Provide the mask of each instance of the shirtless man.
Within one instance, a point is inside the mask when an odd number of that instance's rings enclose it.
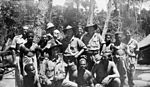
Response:
[[[27,34],[27,42],[26,43],[21,45],[20,48],[20,55],[23,63],[23,67],[21,67],[22,69],[22,75],[24,76],[26,74],[23,69],[24,69],[24,67],[26,64],[33,63],[33,64],[35,68],[36,74],[38,73],[37,67],[38,69],[37,65],[37,61],[38,55],[37,54],[39,50],[39,48],[37,44],[33,42],[34,34],[34,32],[32,31],[28,31]]]
[[[78,70],[76,70],[73,74],[72,72],[72,77],[71,75],[72,78],[70,79],[78,84],[78,87],[94,87],[93,79],[92,75],[90,71],[86,69],[87,64],[85,59],[81,58],[83,59],[80,59],[79,64],[80,65]]]
[[[25,67],[25,72],[28,74],[23,77],[23,81],[24,87],[41,87],[38,76],[37,77],[35,73],[35,69],[33,65],[34,64],[27,64]]]
[[[115,63],[104,58],[107,57],[107,56],[102,57],[105,59],[102,59],[102,58],[98,53],[96,56],[98,60],[99,58],[99,63],[98,63],[94,65],[92,70],[92,74],[95,79],[95,87],[120,87],[120,80],[119,78],[120,76],[116,66]]]

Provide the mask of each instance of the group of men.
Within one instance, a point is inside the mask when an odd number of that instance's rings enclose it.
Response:
[[[135,64],[134,60],[136,59],[138,48],[137,41],[131,38],[131,33],[127,30],[123,32],[115,32],[115,39],[114,43],[112,40],[113,35],[109,33],[106,34],[104,39],[100,33],[95,32],[97,28],[97,24],[88,24],[83,31],[83,27],[78,27],[79,33],[75,34],[74,30],[75,30],[72,26],[68,25],[67,27],[63,29],[64,37],[62,37],[61,31],[55,28],[55,27],[52,23],[48,23],[46,32],[43,32],[39,42],[37,43],[34,42],[34,32],[26,26],[23,27],[23,31],[21,35],[16,35],[12,40],[9,50],[12,50],[13,58],[13,63],[16,67],[16,75],[15,73],[16,79],[16,86],[19,87],[77,87],[123,87],[125,83],[126,75],[128,78],[128,83],[130,87],[134,87],[133,78],[135,71]],[[122,41],[122,35],[125,35],[127,41]]]

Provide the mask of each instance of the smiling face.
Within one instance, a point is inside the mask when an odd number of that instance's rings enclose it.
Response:
[[[84,32],[82,27],[80,27],[79,26],[78,31],[80,35]]]
[[[29,42],[33,42],[34,34],[33,32],[29,32],[27,36],[28,43]]]
[[[60,31],[58,30],[54,30],[53,33],[54,38],[59,39]]]

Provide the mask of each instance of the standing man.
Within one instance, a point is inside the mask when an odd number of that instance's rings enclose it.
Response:
[[[128,81],[129,87],[133,87],[134,85],[133,79],[135,72],[135,67],[137,55],[137,53],[139,50],[137,41],[132,38],[131,39],[131,34],[129,30],[126,30],[125,32],[126,40],[125,38],[126,42],[126,43],[129,49],[130,54],[127,55],[126,63],[127,71]]]
[[[115,64],[113,61],[110,61],[106,58],[109,56],[105,55],[102,57],[98,54],[94,56],[98,57],[96,58],[98,59],[98,63],[93,66],[92,70],[92,74],[94,78],[95,83],[95,87],[120,87],[120,81],[119,77],[120,77],[119,73]]]
[[[100,34],[95,32],[96,28],[97,30],[97,25],[95,24],[89,24],[87,25],[85,30],[87,31],[87,34],[84,35],[82,39],[83,43],[87,46],[87,55],[88,69],[91,70],[93,65],[94,65],[95,62],[96,64],[95,55],[97,54],[101,54],[101,50],[103,50],[103,46],[102,46],[105,42],[101,35]]]
[[[81,60],[80,58],[79,65],[79,69],[72,73],[72,77],[71,75],[73,81],[75,81],[78,85],[78,87],[94,87],[93,78],[92,73],[88,70],[86,68],[87,64],[86,60],[82,58]]]
[[[65,58],[68,63],[69,61],[68,60],[73,59],[72,63],[73,62],[75,62],[77,65],[77,63],[79,59],[79,58],[84,51],[85,51],[86,47],[84,43],[78,38],[77,39],[74,35],[76,34],[74,34],[75,32],[73,30],[72,26],[70,26],[68,25],[64,31],[64,32],[66,36],[62,41],[64,53],[66,57],[67,58]],[[68,57],[72,57],[70,58],[68,59]]]
[[[108,54],[109,58],[109,60],[113,61],[112,53],[113,51],[112,47],[115,45],[112,43],[112,35],[109,33],[108,32],[105,36],[105,43],[106,41],[104,49],[102,52],[102,54]]]
[[[15,53],[14,52],[16,66],[15,71],[15,76],[16,80],[15,78],[16,82],[16,87],[22,87],[22,85],[21,82],[22,84],[21,79],[22,81],[21,76],[21,67],[23,67],[22,59],[20,57],[19,52],[20,54],[19,48],[20,50],[20,45],[26,43],[27,41],[27,39],[26,34],[29,29],[29,27],[27,26],[23,26],[23,29],[20,35],[15,36],[13,39],[11,47],[12,49]]]
[[[127,47],[128,49],[127,45],[125,45],[122,41],[122,32],[116,32],[115,35],[115,40],[113,48],[114,52],[114,57],[115,55],[114,59],[114,63],[115,62],[120,75],[121,85],[121,87],[123,87],[123,86],[125,83],[126,75],[127,71],[126,68],[125,63],[127,52]],[[116,55],[117,51],[122,52],[117,55],[121,56],[123,57],[118,57],[116,56],[117,54]]]
[[[36,43],[35,44],[33,40],[34,36],[34,32],[32,31],[28,31],[27,34],[27,42],[21,45],[20,48],[20,55],[22,60],[23,66],[22,68],[21,66],[21,72],[23,73],[21,73],[23,76],[26,75],[25,71],[24,70],[24,66],[30,63],[33,63],[34,67],[35,67],[36,75],[38,74],[38,65],[37,67],[38,62],[37,64],[38,60],[37,62],[39,54],[38,53],[40,52],[37,52],[41,49],[39,47]]]

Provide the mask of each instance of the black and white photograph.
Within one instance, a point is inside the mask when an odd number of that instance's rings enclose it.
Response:
[[[0,0],[0,87],[150,87],[150,0]]]

